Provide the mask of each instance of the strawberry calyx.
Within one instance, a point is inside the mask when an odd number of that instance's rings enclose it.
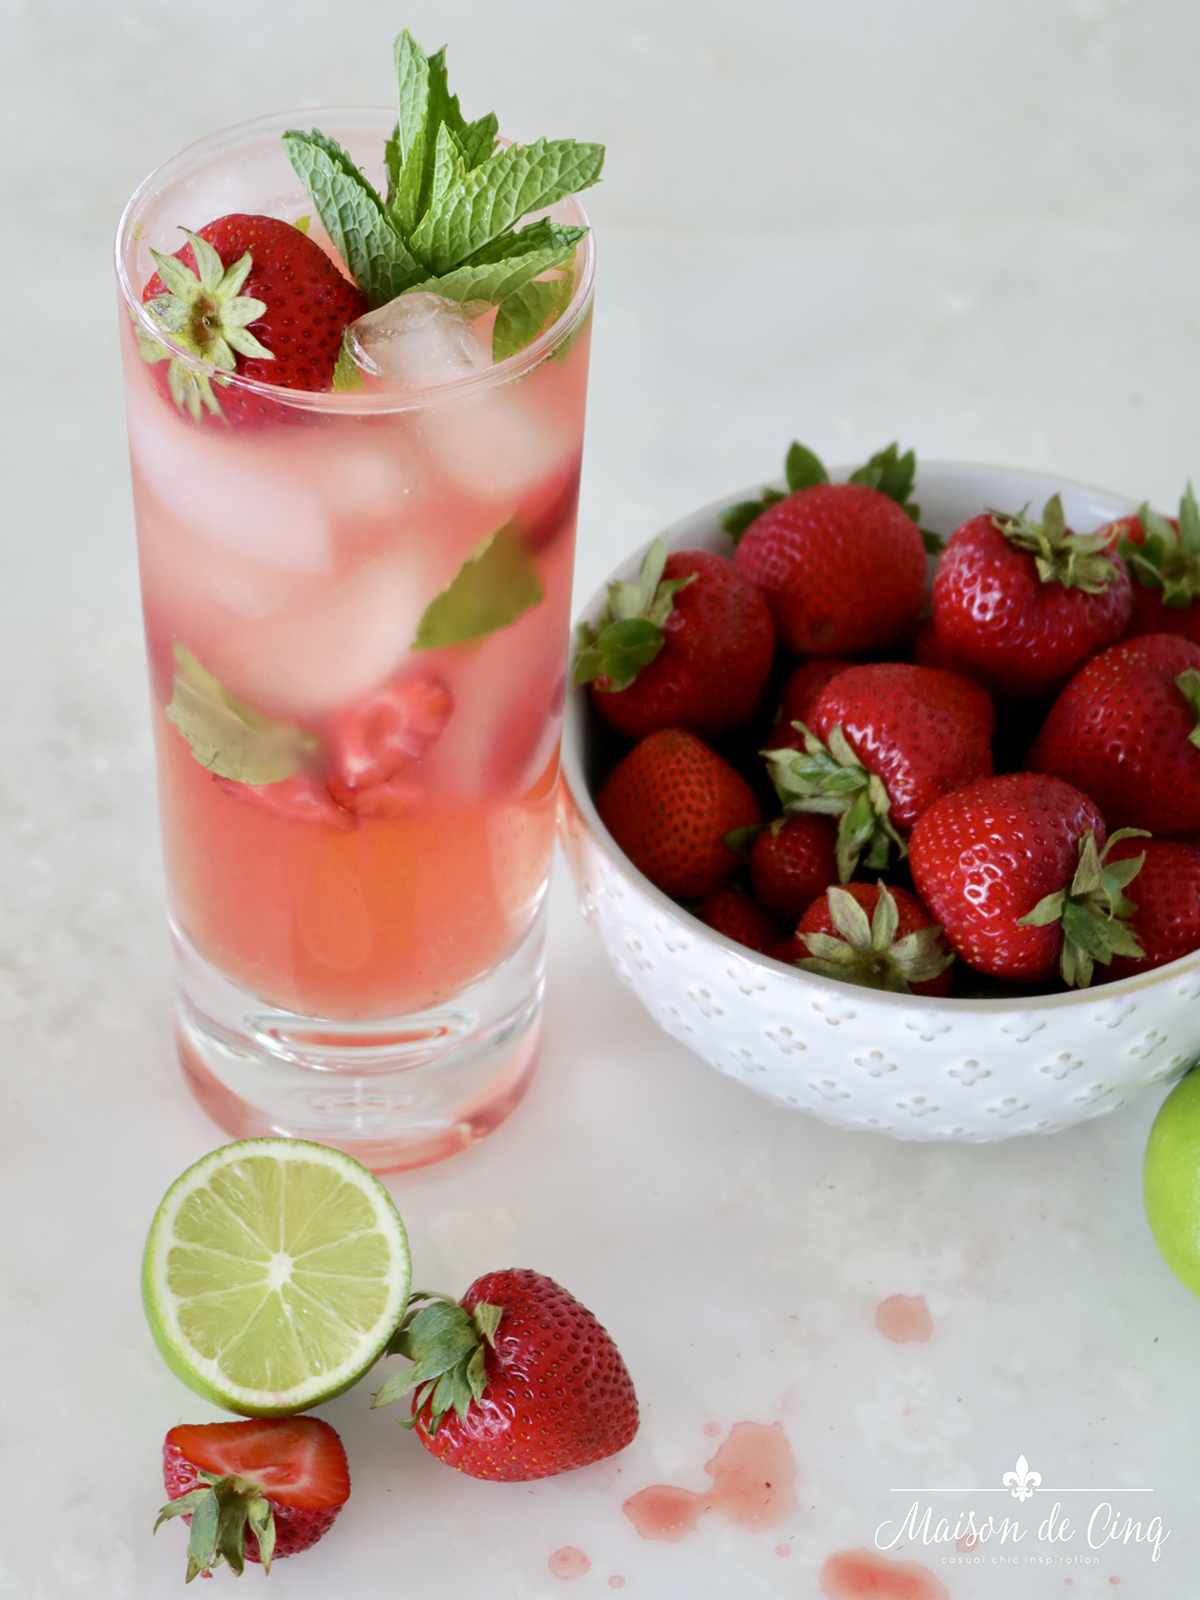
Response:
[[[851,748],[839,724],[832,729],[827,745],[799,720],[791,725],[804,737],[805,749],[776,748],[761,751],[786,816],[804,812],[839,816],[836,856],[840,880],[844,883],[851,879],[865,851],[867,867],[879,871],[887,867],[893,844],[902,858],[908,854],[907,843],[890,819],[891,800],[881,778],[863,767]]]
[[[235,371],[237,354],[258,359],[275,359],[246,326],[260,319],[268,311],[265,302],[239,293],[254,265],[250,251],[226,269],[213,245],[186,229],[182,229],[193,249],[197,271],[193,271],[179,258],[150,249],[165,291],[146,302],[146,311],[176,345],[221,371]],[[223,413],[206,374],[197,372],[164,345],[139,332],[140,354],[149,364],[168,359],[168,386],[175,404],[199,420],[203,408],[218,416]]]
[[[1175,680],[1175,685],[1183,695],[1197,720],[1196,725],[1188,734],[1188,740],[1195,746],[1200,747],[1200,672],[1193,668],[1180,673]]]
[[[1023,511],[1015,516],[985,508],[991,514],[994,527],[1016,548],[1034,557],[1039,578],[1044,583],[1055,582],[1093,594],[1102,593],[1120,578],[1120,569],[1111,557],[1112,530],[1102,528],[1091,534],[1077,533],[1067,527],[1060,494],[1055,494],[1046,502],[1040,523],[1031,521]]]
[[[875,488],[896,502],[913,522],[919,522],[919,507],[911,498],[916,476],[916,458],[913,449],[902,454],[894,441],[849,475],[849,484]],[[812,451],[795,441],[789,447],[785,460],[785,478],[788,493],[831,482],[826,467]],[[787,496],[769,485],[758,499],[741,502],[727,508],[719,517],[720,524],[736,545],[749,527],[763,512]],[[936,534],[920,528],[927,551],[936,556],[943,547],[943,540]]]
[[[417,1415],[428,1405],[427,1432],[435,1438],[442,1419],[452,1410],[464,1419],[471,1404],[481,1402],[487,1382],[485,1365],[486,1347],[495,1348],[495,1336],[504,1308],[481,1301],[470,1312],[446,1295],[420,1291],[412,1294],[409,1307],[390,1343],[386,1353],[403,1355],[414,1364],[389,1376],[371,1402],[375,1410],[415,1392],[413,1416],[399,1419],[402,1427],[413,1428]]]
[[[578,685],[591,683],[601,678],[608,681],[597,686],[605,692],[619,692],[631,686],[641,669],[654,661],[665,643],[664,628],[674,609],[674,597],[696,579],[695,572],[682,579],[664,580],[662,576],[669,550],[666,539],[656,539],[644,557],[636,583],[616,581],[609,585],[608,599],[598,624],[581,623],[577,631],[578,651],[573,672],[573,682]]]
[[[1200,593],[1200,507],[1189,482],[1179,507],[1178,528],[1144,503],[1137,514],[1145,537],[1140,544],[1127,536],[1121,537],[1119,552],[1142,587],[1162,590],[1162,604],[1175,609],[1187,609]]]
[[[899,912],[894,898],[882,880],[878,880],[879,895],[870,920],[863,906],[847,890],[834,886],[826,891],[831,919],[838,934],[815,932],[797,933],[797,940],[805,944],[811,954],[794,962],[800,968],[828,978],[897,993],[910,993],[914,985],[930,982],[954,963],[955,956],[938,924],[918,928],[898,940]]]
[[[186,1583],[226,1562],[238,1576],[244,1571],[247,1527],[256,1537],[264,1571],[269,1572],[275,1545],[274,1510],[257,1482],[238,1475],[220,1476],[198,1469],[195,1476],[204,1484],[163,1505],[156,1520],[154,1531],[171,1517],[191,1515]]]
[[[1111,862],[1108,855],[1117,842],[1134,837],[1150,837],[1146,830],[1127,828],[1114,831],[1101,852],[1097,847],[1093,831],[1089,828],[1079,839],[1079,861],[1070,885],[1041,899],[1029,914],[1018,920],[1017,926],[1041,927],[1062,921],[1061,974],[1068,987],[1087,987],[1091,984],[1096,960],[1106,965],[1117,955],[1140,958],[1144,953],[1127,921],[1138,906],[1122,893],[1139,873],[1145,861],[1145,854]]]

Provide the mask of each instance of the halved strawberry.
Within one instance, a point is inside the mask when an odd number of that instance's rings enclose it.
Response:
[[[178,1515],[191,1524],[186,1581],[226,1563],[239,1575],[246,1560],[261,1563],[268,1571],[272,1561],[311,1548],[328,1530],[351,1492],[346,1453],[335,1430],[321,1419],[303,1416],[237,1422],[175,1426],[167,1433],[163,1449],[163,1479],[169,1498],[154,1526]]]
[[[342,710],[334,726],[328,787],[336,802],[359,815],[395,815],[411,804],[412,786],[393,783],[410,764],[420,759],[440,737],[454,709],[453,695],[438,678],[408,676],[394,680]],[[382,794],[383,787],[390,786],[390,795]]]

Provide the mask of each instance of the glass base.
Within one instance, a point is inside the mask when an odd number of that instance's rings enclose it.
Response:
[[[406,1016],[355,1021],[300,1015],[271,1006],[231,981],[199,954],[177,925],[172,924],[177,964],[178,1053],[190,1089],[213,1120],[233,1138],[283,1134],[341,1148],[377,1173],[398,1171],[442,1160],[490,1133],[508,1116],[525,1093],[534,1069],[540,1035],[546,913],[544,903],[528,933],[501,966],[439,1008]]]

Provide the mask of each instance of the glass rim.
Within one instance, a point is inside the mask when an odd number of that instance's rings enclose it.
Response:
[[[114,241],[115,268],[121,296],[135,326],[198,371],[219,378],[222,384],[301,410],[334,414],[378,414],[420,410],[432,403],[482,391],[510,382],[536,367],[567,342],[581,324],[589,308],[595,276],[594,231],[579,199],[573,196],[567,201],[588,231],[577,247],[576,279],[571,300],[559,318],[528,345],[504,361],[441,384],[399,394],[377,391],[313,391],[288,388],[226,372],[180,345],[148,315],[128,272],[127,255],[133,240],[132,229],[153,190],[175,172],[254,133],[302,126],[308,119],[395,123],[395,108],[359,105],[309,107],[261,116],[223,128],[194,141],[154,168],[140,183],[122,211]]]

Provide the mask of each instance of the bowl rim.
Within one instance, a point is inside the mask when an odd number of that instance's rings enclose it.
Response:
[[[587,728],[587,689],[568,680],[562,744],[562,777],[567,796],[605,856],[657,910],[729,956],[791,980],[813,997],[844,990],[864,993],[905,1015],[927,1014],[944,1009],[954,1015],[990,1016],[1065,1009],[1132,995],[1200,969],[1200,948],[1153,970],[1108,983],[1052,994],[1003,999],[933,997],[864,988],[814,975],[743,946],[694,917],[646,878],[620,849],[600,817],[586,781],[582,760]],[[715,500],[674,521],[622,560],[581,609],[576,620],[595,620],[604,606],[610,581],[635,575],[647,550],[657,537],[666,537],[674,550],[680,541],[699,537],[708,523],[716,531],[721,510],[761,494],[762,484]],[[1060,489],[1077,489],[1110,503],[1114,517],[1135,512],[1139,503],[1126,496],[1054,474],[981,463],[937,459],[917,462],[916,494],[920,493],[921,481],[974,473],[1044,485],[1048,496]],[[853,468],[830,468],[831,481],[844,481]],[[779,479],[770,486],[786,488]]]

